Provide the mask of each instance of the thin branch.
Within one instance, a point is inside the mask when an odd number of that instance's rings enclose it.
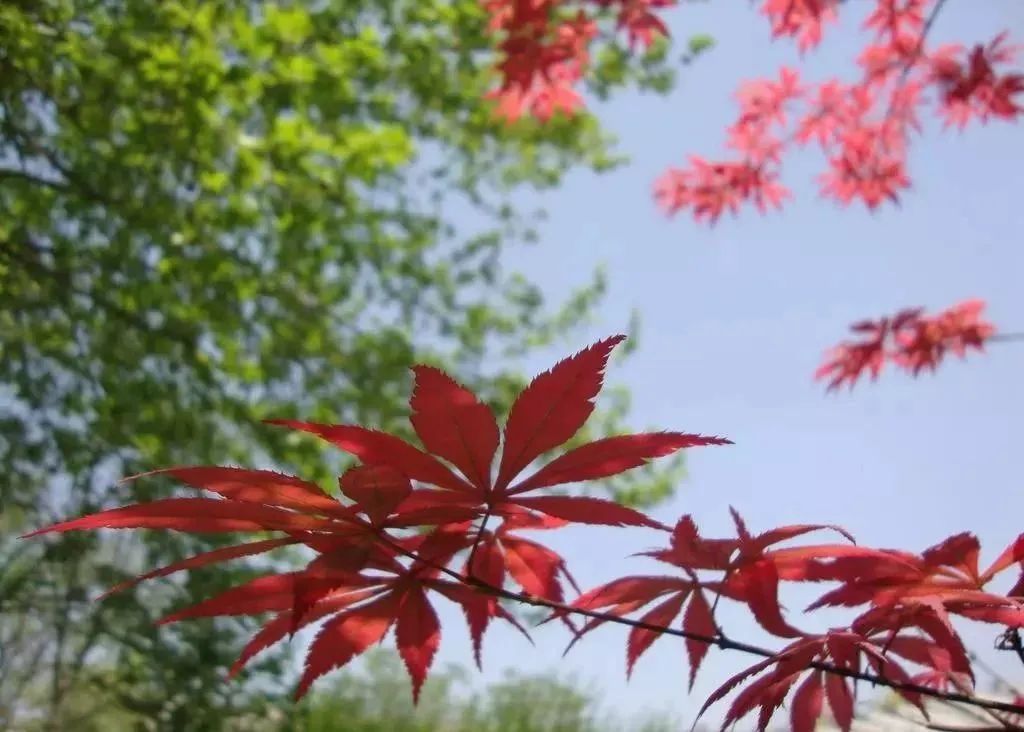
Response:
[[[971,727],[950,726],[948,725],[931,723],[924,725],[926,729],[933,730],[936,732],[1017,732],[1024,728],[1004,722],[1002,727],[983,726]]]
[[[467,560],[467,569],[470,577],[474,577],[474,572],[473,565],[475,556],[480,542],[484,533],[487,523],[492,515],[492,506],[488,504],[484,515],[482,519],[476,536]]]
[[[903,86],[910,72],[912,67],[923,53],[926,40],[939,15],[946,4],[947,0],[937,0],[925,21],[922,27],[921,34],[912,57],[905,65],[903,70],[897,87]]]
[[[1024,332],[999,333],[997,332],[986,339],[987,342],[1008,342],[1024,340]]]
[[[0,170],[0,180],[5,179],[14,179],[23,181],[33,185],[43,186],[64,193],[70,190],[66,184],[62,181],[43,178],[32,174],[24,170],[7,168],[4,168]]]

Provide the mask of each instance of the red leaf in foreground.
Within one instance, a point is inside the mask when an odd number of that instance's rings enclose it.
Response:
[[[396,640],[399,652],[404,662],[412,681],[412,690],[414,703],[418,702],[419,694],[440,643],[441,629],[437,615],[423,591],[418,587],[412,587],[404,595],[396,628]]]
[[[491,620],[497,617],[511,623],[532,644],[533,642],[525,628],[520,625],[516,618],[498,604],[496,597],[466,586],[447,581],[433,581],[430,586],[461,607],[466,618],[469,628],[474,651],[474,659],[478,668],[482,668],[481,656],[483,635]]]
[[[562,588],[558,578],[559,571],[563,571],[563,560],[558,554],[535,542],[501,533],[500,541],[503,548],[505,565],[513,579],[528,594],[559,602],[563,600]]]
[[[823,709],[823,697],[822,674],[819,670],[809,675],[796,691],[792,702],[791,717],[792,732],[813,732]]]
[[[259,653],[285,638],[288,634],[292,633],[325,617],[368,599],[381,592],[379,588],[330,595],[314,605],[301,620],[293,618],[293,610],[287,610],[277,614],[247,643],[240,655],[228,672],[229,679],[237,675],[248,662]]]
[[[843,732],[850,732],[854,716],[854,698],[848,682],[844,677],[829,674],[825,681],[827,698],[835,720]]]
[[[294,625],[292,621],[291,611],[279,614],[263,626],[257,634],[253,636],[243,649],[239,657],[232,665],[226,677],[230,679],[238,675],[249,661],[261,652],[283,639],[290,632],[294,632]]]
[[[356,502],[374,524],[382,524],[387,518],[412,492],[412,486],[408,478],[398,470],[388,465],[361,465],[349,469],[339,478],[339,486],[342,493]]]
[[[498,615],[498,604],[495,596],[460,587],[450,598],[461,605],[469,627],[477,667],[481,667],[482,662],[481,657],[483,636],[492,618]],[[472,565],[467,558],[466,574],[492,588],[503,588],[505,579],[505,566],[501,551],[493,539],[493,535],[487,532],[480,540],[471,558]],[[466,590],[465,594],[458,590]]]
[[[1015,564],[1024,563],[1024,534],[1020,534],[992,563],[986,570],[982,576],[982,582],[986,583],[999,573]]]
[[[685,613],[683,623],[683,629],[689,633],[702,635],[708,637],[716,637],[718,633],[711,609],[702,591],[698,589],[693,592]],[[699,668],[710,647],[707,643],[694,639],[686,638],[686,647],[690,665],[689,682],[689,687],[692,691]]]
[[[265,612],[290,610],[293,604],[296,573],[286,573],[261,576],[241,585],[229,589],[214,597],[184,609],[175,612],[161,619],[158,624],[168,624],[186,619],[233,615],[251,615]]]
[[[665,628],[669,627],[681,610],[686,597],[686,592],[674,595],[653,608],[642,617],[640,621],[650,625]],[[631,675],[634,665],[639,658],[653,643],[662,633],[650,629],[639,627],[633,627],[629,634],[627,642],[627,678]]]
[[[560,362],[534,379],[515,400],[508,417],[504,431],[504,445],[495,487],[501,492],[531,462],[543,453],[565,443],[582,427],[594,409],[594,399],[602,387],[604,370],[612,349],[626,337],[618,335],[603,340]]]
[[[267,552],[279,547],[297,543],[301,540],[297,538],[284,538],[259,541],[233,546],[221,548],[199,554],[146,573],[132,579],[124,581],[111,588],[97,599],[102,599],[131,587],[146,580],[164,576],[187,569],[192,569],[232,559],[255,555]]]
[[[608,500],[582,496],[541,496],[526,498],[516,498],[514,504],[558,518],[578,523],[617,526],[639,526],[667,530],[667,527],[638,511]]]
[[[340,503],[323,492],[317,485],[293,476],[266,470],[254,470],[232,467],[210,466],[196,466],[161,469],[124,478],[122,482],[155,475],[167,474],[193,487],[217,493],[229,499],[284,507],[301,512],[343,516],[349,513]]]
[[[713,704],[722,699],[746,679],[759,673],[770,666],[775,662],[776,658],[767,658],[747,668],[731,677],[711,694],[702,706],[698,713],[697,718],[699,719]]]
[[[474,394],[437,369],[426,366],[417,366],[413,368],[415,383],[410,405],[413,411],[410,420],[420,440],[428,451],[447,460],[454,465],[480,490],[485,491],[490,488],[491,466],[499,441],[499,429],[490,408],[478,401]]]
[[[740,543],[735,539],[706,539],[700,536],[696,524],[691,515],[685,515],[677,521],[672,533],[669,550],[653,552],[649,554],[660,560],[683,568],[692,569],[725,570],[729,567],[730,559]]]
[[[646,604],[668,593],[688,590],[692,583],[679,577],[659,576],[632,576],[617,579],[582,594],[571,604],[575,607],[591,610],[614,605],[639,601]]]
[[[910,675],[888,655],[882,660],[868,653],[865,658],[879,676],[905,684],[910,684]],[[927,719],[928,713],[925,707],[920,693],[897,688],[896,692],[906,700],[918,708]]]
[[[345,611],[325,624],[312,643],[305,661],[304,670],[295,693],[295,700],[302,698],[315,680],[333,669],[341,667],[365,651],[372,645],[382,640],[393,623],[398,610],[399,596],[394,593],[390,593],[357,608]]]
[[[331,530],[337,523],[291,512],[269,506],[238,501],[201,498],[169,498],[107,510],[53,525],[26,534],[23,539],[48,533],[101,528],[157,528],[201,533],[274,530],[295,531],[316,531]]]
[[[732,579],[738,580],[740,596],[747,604],[758,623],[767,631],[779,637],[794,638],[802,635],[801,631],[793,627],[784,619],[778,599],[778,588],[779,580],[778,573],[773,563],[768,559],[763,559],[742,568],[742,574],[733,574]]]
[[[294,420],[275,419],[265,421],[269,424],[284,426],[314,434],[344,451],[354,455],[367,465],[387,465],[403,473],[409,478],[450,490],[461,491],[472,491],[472,487],[434,457],[393,435],[379,431],[351,425],[334,425],[311,423]]]
[[[538,488],[602,478],[618,474],[645,464],[651,459],[668,455],[680,449],[695,446],[733,444],[728,439],[681,433],[662,432],[658,433],[625,435],[600,439],[576,448],[548,463],[535,474],[509,489],[508,494],[514,495]]]
[[[820,649],[820,644],[812,639],[798,641],[768,660],[776,666],[771,672],[753,682],[737,695],[727,713],[723,729],[729,724],[740,720],[756,707],[760,707],[758,730],[765,730],[774,712],[782,703],[786,695],[799,676],[816,657]],[[759,664],[751,668],[757,668]]]

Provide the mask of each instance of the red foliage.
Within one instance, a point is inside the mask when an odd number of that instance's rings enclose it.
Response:
[[[980,318],[986,303],[980,300],[967,300],[933,316],[925,316],[922,309],[903,310],[891,318],[886,317],[875,321],[862,321],[850,326],[853,332],[863,337],[859,340],[843,342],[828,351],[824,362],[815,373],[815,379],[829,379],[828,390],[836,390],[846,382],[851,388],[866,371],[875,381],[887,360],[915,376],[925,369],[934,370],[948,351],[963,358],[969,349],[983,351],[985,342],[995,334],[995,327]]]
[[[737,121],[728,129],[727,144],[735,157],[715,162],[692,154],[686,167],[668,169],[655,185],[655,198],[669,216],[688,209],[698,221],[716,222],[725,210],[736,212],[742,204],[753,203],[760,211],[779,207],[790,194],[779,180],[785,149],[815,143],[827,158],[827,169],[819,178],[821,194],[845,205],[858,200],[873,209],[885,201],[894,201],[912,184],[907,170],[907,149],[912,133],[921,129],[920,116],[928,111],[961,129],[972,121],[1015,120],[1024,109],[1024,74],[1006,68],[1015,62],[1017,49],[1008,43],[1006,33],[972,47],[929,45],[926,35],[942,0],[875,0],[862,26],[869,34],[868,43],[855,61],[857,78],[847,81],[835,78],[804,84],[796,70],[783,68],[777,77],[744,82],[737,94],[741,109]],[[583,105],[576,87],[588,68],[590,46],[598,36],[597,21],[610,10],[633,46],[650,46],[656,36],[668,35],[666,25],[657,12],[676,5],[673,0],[484,0],[492,31],[498,36],[500,85],[490,95],[498,100],[498,113],[512,120],[528,112],[545,121],[558,110],[570,115]],[[820,44],[827,24],[837,19],[841,4],[838,0],[763,0],[759,10],[768,19],[773,37],[793,37],[803,53]]]
[[[582,106],[582,98],[575,89],[585,73],[589,62],[589,46],[598,34],[595,16],[612,12],[617,27],[625,32],[631,46],[649,47],[656,37],[667,35],[667,30],[656,11],[676,5],[677,0],[581,0],[574,13],[564,0],[481,0],[490,17],[489,29],[500,37],[498,46],[501,57],[497,67],[501,80],[499,86],[488,95],[498,101],[497,113],[511,121],[527,113],[545,121],[557,112],[572,114]]]
[[[818,179],[821,194],[844,205],[858,200],[872,210],[886,201],[896,202],[912,182],[907,169],[908,146],[926,111],[961,129],[971,122],[1015,121],[1024,109],[1024,73],[1010,69],[1020,50],[1009,43],[1007,32],[971,47],[929,44],[927,35],[943,4],[943,0],[874,0],[861,26],[868,34],[867,44],[855,60],[856,78],[803,82],[799,70],[783,67],[775,77],[744,81],[738,90],[739,116],[727,130],[727,146],[735,155],[720,161],[690,154],[687,166],[669,168],[654,184],[654,198],[669,216],[688,210],[698,222],[715,223],[726,210],[735,214],[748,203],[762,212],[779,207],[792,195],[781,181],[783,156],[792,146],[816,145],[826,155],[827,169]],[[613,11],[617,27],[626,31],[631,45],[648,46],[668,29],[657,13],[678,3],[669,0],[484,0],[492,30],[500,39],[500,87],[493,92],[501,115],[513,119],[528,112],[545,121],[557,110],[572,114],[583,102],[574,88],[584,75],[602,12]],[[834,348],[816,378],[830,377],[829,389],[854,383],[864,371],[876,379],[887,359],[915,374],[935,367],[949,349],[961,356],[970,348],[979,349],[994,329],[976,319],[982,304],[972,301],[931,319],[918,317],[920,311],[904,311],[894,318],[856,324],[854,330],[866,338]],[[839,18],[840,0],[763,0],[758,9],[769,21],[772,37],[795,39],[802,53],[820,45],[827,25]],[[890,337],[897,342],[890,348],[884,343]]]
[[[441,642],[441,625],[432,600],[439,595],[462,607],[479,664],[482,639],[492,620],[501,618],[528,634],[499,602],[502,598],[546,607],[574,633],[571,645],[607,621],[632,625],[625,649],[627,675],[661,634],[685,637],[691,683],[712,645],[759,654],[764,659],[727,681],[707,699],[704,709],[738,689],[725,716],[727,725],[757,710],[760,731],[792,691],[791,729],[811,730],[827,705],[843,730],[852,725],[856,678],[890,685],[923,710],[922,696],[972,691],[974,679],[969,656],[952,621],[957,618],[998,625],[1012,648],[1024,623],[1023,581],[1002,596],[987,586],[1007,569],[1024,567],[1024,533],[981,572],[977,537],[959,533],[919,554],[858,546],[843,528],[823,525],[793,525],[753,533],[734,510],[735,537],[704,538],[690,515],[681,517],[672,529],[614,501],[563,495],[526,495],[539,489],[610,476],[686,447],[730,443],[724,439],[679,432],[608,437],[563,453],[524,479],[517,478],[537,459],[571,439],[592,412],[608,357],[621,336],[598,342],[535,378],[516,400],[502,431],[492,413],[473,394],[437,369],[416,366],[411,422],[425,450],[389,434],[354,426],[276,421],[317,435],[362,461],[339,478],[340,499],[299,478],[269,471],[224,467],[183,467],[157,471],[220,498],[172,498],[108,510],[41,529],[29,536],[80,529],[143,528],[198,532],[273,531],[282,536],[207,552],[119,584],[112,593],[142,580],[301,543],[311,550],[312,559],[298,571],[267,574],[167,616],[164,623],[202,617],[272,613],[229,672],[234,676],[258,653],[303,627],[324,620],[309,649],[295,696],[302,697],[318,677],[353,660],[392,631],[417,698]],[[628,576],[580,594],[561,555],[520,531],[555,530],[571,523],[648,527],[667,533],[667,546],[641,553],[673,569],[671,574]],[[814,635],[795,627],[780,603],[780,587],[791,582],[831,583],[807,611],[834,606],[861,609],[850,625]],[[767,632],[788,642],[779,652],[761,649],[726,638],[714,615],[722,600],[743,604]],[[875,342],[903,332],[918,333],[921,315],[915,312],[861,329]],[[959,325],[958,344],[969,343],[970,306],[934,320]],[[824,529],[839,533],[845,542],[793,546],[793,540]],[[915,335],[904,346],[915,354],[920,338]],[[569,602],[564,579],[579,595]],[[571,621],[575,614],[588,618],[581,628]]]
[[[481,638],[493,617],[516,622],[497,602],[497,595],[473,591],[463,578],[501,591],[508,576],[528,596],[563,602],[563,577],[574,584],[560,555],[515,531],[559,528],[568,522],[668,528],[631,508],[606,500],[582,496],[528,495],[538,489],[611,476],[690,446],[730,444],[723,438],[668,432],[610,437],[569,450],[518,482],[517,477],[540,457],[571,439],[592,413],[610,351],[625,338],[619,335],[597,343],[535,378],[514,403],[502,434],[492,413],[472,393],[435,368],[416,366],[410,421],[426,451],[392,435],[352,425],[330,425],[271,419],[271,423],[311,432],[362,461],[339,478],[340,493],[351,502],[345,505],[306,480],[273,472],[224,467],[185,467],[156,471],[223,498],[170,498],[114,509],[47,527],[32,534],[99,528],[155,528],[193,532],[282,531],[286,536],[207,552],[118,585],[114,592],[146,579],[271,550],[289,544],[304,544],[317,554],[302,571],[264,576],[167,617],[164,622],[220,615],[277,613],[243,652],[233,674],[256,653],[307,624],[331,616],[311,646],[297,695],[302,696],[317,677],[361,654],[395,626],[397,644],[418,694],[440,640],[440,626],[427,594],[437,592],[463,607],[479,661]],[[462,575],[448,568],[457,555],[469,551]],[[430,529],[420,535],[395,533],[415,526]],[[495,531],[484,526],[491,517],[503,521]],[[495,476],[491,476],[500,441],[503,445]]]
[[[930,47],[926,40],[930,13],[938,11],[938,0],[877,0],[863,25],[872,37],[856,61],[860,79],[848,82],[836,78],[802,86],[798,72],[783,68],[778,81],[768,79],[746,82],[739,91],[740,116],[728,130],[728,146],[738,157],[714,164],[693,156],[687,169],[670,168],[655,185],[655,194],[662,208],[670,215],[689,208],[696,219],[715,222],[726,208],[735,212],[742,203],[753,203],[763,212],[769,204],[777,208],[789,193],[779,182],[783,153],[788,146],[815,143],[826,156],[829,169],[818,178],[822,195],[844,204],[860,201],[872,209],[887,200],[895,202],[911,182],[907,170],[907,150],[912,133],[921,130],[920,115],[930,109],[946,123],[962,128],[972,121],[1015,120],[1024,109],[1024,74],[1004,69],[1015,60],[1017,49],[1008,45],[1005,33],[970,49],[953,46]],[[803,51],[820,43],[825,23],[835,18],[840,4],[834,0],[768,0],[761,7],[771,22],[773,35],[795,37]],[[717,191],[709,203],[708,189]],[[799,102],[804,108],[793,114]]]
[[[982,572],[977,537],[958,533],[919,554],[858,546],[842,528],[823,525],[783,526],[754,535],[734,510],[735,537],[704,539],[690,515],[671,527],[616,502],[591,497],[539,494],[544,489],[612,476],[687,447],[728,444],[724,438],[666,432],[609,437],[569,450],[523,477],[530,466],[571,439],[591,415],[617,335],[596,343],[535,378],[515,401],[504,427],[473,393],[436,368],[415,366],[410,421],[422,447],[367,427],[275,420],[271,423],[311,433],[360,460],[339,478],[339,499],[301,478],[263,470],[200,466],[155,471],[220,497],[177,497],[117,508],[49,526],[29,535],[97,528],[143,528],[195,532],[276,532],[278,536],[210,551],[119,583],[107,595],[148,579],[297,544],[309,548],[312,559],[298,571],[267,574],[167,616],[163,623],[201,617],[272,614],[229,672],[234,676],[259,652],[312,623],[324,621],[309,649],[295,696],[302,697],[316,679],[382,641],[392,630],[417,698],[441,642],[441,624],[431,601],[439,595],[461,606],[479,663],[485,630],[498,618],[529,634],[498,601],[504,598],[546,607],[571,630],[572,645],[607,621],[631,625],[625,653],[627,675],[661,634],[685,637],[691,684],[712,645],[760,655],[763,659],[720,685],[700,712],[736,691],[725,716],[725,727],[757,711],[760,731],[789,696],[791,729],[809,732],[827,707],[843,731],[852,727],[857,679],[889,685],[924,712],[923,696],[971,695],[975,674],[954,621],[970,620],[1000,626],[1005,645],[1024,657],[1018,630],[1024,626],[1024,533]],[[860,80],[805,83],[794,68],[740,86],[740,116],[727,132],[734,159],[717,163],[693,156],[687,169],[670,169],[655,187],[658,201],[669,214],[685,210],[710,223],[745,204],[777,208],[790,195],[780,181],[782,157],[790,146],[816,143],[829,159],[821,193],[844,204],[858,199],[872,209],[910,186],[905,152],[929,103],[948,125],[1016,119],[1021,112],[1024,75],[1004,70],[1015,57],[1003,34],[983,46],[930,48],[925,39],[938,0],[877,0],[863,25],[873,37],[857,60]],[[599,16],[611,14],[632,45],[648,46],[667,29],[657,13],[675,0],[581,0],[573,13],[563,0],[484,0],[501,52],[498,112],[508,117],[574,112],[582,103],[575,86],[586,70]],[[914,375],[937,366],[946,354],[980,350],[996,330],[980,317],[985,303],[973,299],[930,317],[917,309],[851,326],[859,338],[836,346],[816,374],[832,391],[892,363]],[[627,576],[581,594],[560,554],[519,532],[558,529],[571,523],[642,527],[668,533],[668,546],[641,554],[672,568],[673,574]],[[840,9],[839,0],[765,0],[760,7],[776,37],[793,37],[804,51],[816,46]],[[780,603],[780,588],[791,582],[831,584],[805,611],[826,607],[859,608],[849,625],[814,634],[799,629]],[[741,603],[770,635],[787,640],[782,650],[768,651],[725,637],[715,616],[719,601]],[[792,540],[823,530],[839,532],[848,542],[793,546]],[[1021,576],[1005,595],[989,589],[991,581],[1014,567]],[[1004,716],[998,729],[1022,729]],[[1002,711],[1024,713],[1020,700]],[[578,595],[568,600],[566,580]]]

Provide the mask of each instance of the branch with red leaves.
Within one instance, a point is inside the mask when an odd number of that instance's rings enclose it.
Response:
[[[737,93],[741,114],[728,131],[727,147],[736,154],[734,159],[715,163],[693,155],[687,168],[670,168],[655,184],[655,195],[662,209],[670,215],[689,209],[695,218],[713,223],[727,210],[735,212],[744,204],[753,204],[761,211],[779,207],[792,194],[780,181],[784,152],[793,147],[815,144],[826,157],[828,169],[818,178],[820,195],[844,205],[858,200],[872,210],[887,200],[893,202],[912,184],[907,166],[908,150],[913,134],[922,130],[921,116],[928,111],[942,120],[945,127],[965,128],[970,122],[1015,121],[1024,109],[1024,73],[1005,69],[1017,59],[1019,48],[1010,45],[1004,32],[987,44],[930,46],[926,36],[945,1],[941,0],[878,0],[863,24],[871,39],[856,61],[858,80],[850,81],[834,78],[805,85],[798,70],[783,67],[776,78],[746,81]],[[771,22],[773,35],[797,38],[802,52],[820,44],[825,25],[836,18],[840,4],[834,0],[767,0],[761,7]]]
[[[860,338],[842,342],[826,352],[824,362],[814,374],[816,380],[828,379],[828,391],[836,390],[846,384],[851,388],[866,373],[876,381],[887,362],[917,377],[923,370],[934,371],[948,353],[963,358],[972,350],[983,352],[986,342],[1024,340],[1024,334],[997,333],[995,326],[980,317],[986,303],[976,299],[962,302],[934,315],[926,316],[921,308],[902,310],[893,316],[854,323],[849,329]]]
[[[678,432],[621,435],[582,445],[529,470],[536,461],[570,440],[592,413],[609,355],[622,335],[596,343],[535,378],[515,401],[504,427],[472,393],[435,368],[416,366],[410,419],[423,449],[393,435],[358,426],[273,421],[317,436],[361,461],[339,478],[340,500],[296,476],[230,467],[181,467],[155,471],[217,496],[170,498],[113,509],[43,528],[28,535],[101,528],[141,528],[196,532],[275,532],[279,536],[206,552],[118,584],[111,594],[145,580],[293,545],[306,546],[314,556],[301,570],[265,575],[165,617],[163,624],[192,618],[273,613],[244,649],[229,674],[235,675],[258,653],[311,623],[325,621],[310,646],[295,696],[302,697],[317,678],[350,662],[392,631],[417,699],[439,646],[442,628],[431,598],[441,597],[459,605],[465,616],[479,666],[484,634],[494,619],[510,623],[529,638],[529,634],[499,601],[508,600],[547,608],[572,633],[572,644],[606,622],[628,625],[627,672],[661,634],[685,638],[692,683],[711,646],[759,655],[762,660],[725,682],[707,701],[700,713],[744,684],[726,713],[726,725],[758,709],[758,729],[763,729],[794,687],[790,718],[795,731],[812,730],[826,703],[844,731],[852,724],[857,680],[891,687],[926,713],[924,696],[983,707],[1012,730],[1024,706],[975,697],[971,660],[951,620],[956,617],[999,626],[1007,643],[1021,653],[1019,629],[1024,626],[1024,533],[983,572],[979,568],[979,541],[969,533],[958,534],[919,554],[859,547],[842,528],[822,525],[786,526],[754,534],[734,510],[735,537],[704,539],[689,515],[669,527],[629,507],[599,498],[543,494],[543,489],[611,476],[688,447],[729,444],[728,439]],[[643,554],[672,568],[673,574],[632,576],[580,593],[563,557],[522,531],[552,531],[572,523],[648,528],[668,534],[667,546]],[[782,610],[778,591],[784,582],[827,582],[836,585],[807,609],[832,606],[864,608],[848,626],[817,635],[799,630]],[[721,631],[714,615],[722,600],[743,604],[762,628],[789,644],[776,652],[732,640]],[[787,542],[827,528],[839,533],[846,542],[792,546]],[[1022,576],[1005,596],[988,590],[988,584],[1016,565]],[[578,593],[570,602],[565,582]]]
[[[1024,73],[1010,68],[1019,54],[1004,32],[984,44],[930,46],[926,39],[946,0],[874,0],[862,26],[869,34],[866,46],[854,61],[855,79],[832,78],[804,84],[797,69],[782,68],[776,77],[746,81],[736,93],[741,113],[727,132],[727,145],[734,157],[716,162],[693,154],[687,166],[670,168],[655,182],[654,193],[659,206],[669,215],[689,210],[697,221],[716,222],[723,213],[751,203],[763,212],[780,206],[791,194],[781,180],[783,154],[792,147],[815,144],[827,158],[827,170],[818,178],[821,195],[845,205],[858,200],[873,209],[885,201],[895,201],[911,184],[906,157],[913,133],[920,131],[923,112],[961,129],[972,122],[1015,121],[1024,109]],[[556,113],[574,114],[584,103],[576,89],[588,70],[591,46],[598,36],[598,19],[612,11],[617,29],[626,32],[631,46],[649,47],[655,38],[669,34],[660,13],[678,3],[672,0],[482,0],[498,43],[500,84],[489,96],[497,100],[497,114],[512,120],[528,113],[544,121]],[[765,0],[759,5],[774,38],[794,38],[802,53],[818,46],[843,5],[839,0]]]

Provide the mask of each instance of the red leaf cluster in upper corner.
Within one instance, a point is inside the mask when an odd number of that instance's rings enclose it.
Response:
[[[742,204],[754,204],[760,211],[780,207],[790,193],[780,182],[783,153],[789,146],[815,143],[826,156],[828,168],[819,178],[821,194],[844,205],[858,200],[873,209],[885,201],[895,201],[910,185],[906,154],[912,134],[921,130],[920,115],[929,108],[947,123],[962,128],[971,121],[1016,120],[1024,109],[1024,74],[1004,68],[1015,61],[1018,49],[1008,44],[1006,33],[968,50],[954,44],[932,48],[926,42],[929,12],[937,12],[937,0],[875,0],[863,24],[872,38],[857,59],[858,79],[846,81],[836,78],[803,85],[796,70],[782,68],[778,78],[747,81],[739,89],[740,115],[728,131],[727,147],[734,153],[734,159],[714,162],[692,155],[686,168],[670,168],[655,182],[654,195],[659,205],[669,216],[688,209],[697,221],[715,223],[726,210],[736,213]],[[803,52],[820,43],[825,23],[835,19],[841,3],[835,0],[765,0],[760,9],[770,20],[773,36],[794,36]],[[798,102],[804,107],[798,115],[794,113]]]
[[[676,5],[677,0],[578,0],[571,9],[565,0],[481,0],[490,17],[489,30],[500,36],[499,51],[502,57],[497,67],[501,80],[498,88],[489,93],[488,98],[498,99],[497,114],[503,118],[514,120],[527,113],[545,121],[558,111],[570,115],[582,107],[582,99],[576,89],[589,64],[589,46],[598,35],[597,17],[604,11],[612,11],[616,18],[616,27],[626,32],[630,45],[650,46],[656,37],[667,35],[667,28],[655,11]]]
[[[845,383],[852,387],[865,372],[875,381],[887,360],[915,376],[925,369],[934,370],[948,352],[963,358],[970,349],[983,351],[985,342],[995,334],[996,327],[980,318],[986,303],[976,299],[962,302],[932,316],[925,316],[922,309],[909,309],[901,311],[894,316],[858,322],[850,327],[853,332],[861,336],[860,340],[843,342],[828,351],[824,362],[815,373],[815,380],[829,379],[828,391],[838,389]]]
[[[196,532],[280,532],[282,536],[206,552],[121,583],[110,592],[123,590],[140,581],[295,544],[310,548],[314,557],[299,571],[266,575],[170,615],[163,622],[226,615],[274,614],[242,652],[231,673],[236,674],[256,654],[306,625],[327,619],[310,647],[297,695],[302,696],[318,677],[349,662],[394,629],[396,644],[411,677],[416,699],[440,643],[441,628],[428,593],[436,592],[463,608],[479,664],[482,637],[493,618],[519,624],[497,601],[509,578],[523,590],[522,596],[564,601],[563,578],[575,585],[561,556],[518,531],[555,529],[570,523],[668,528],[640,512],[608,500],[575,496],[535,495],[541,489],[612,476],[689,446],[729,444],[729,440],[693,434],[666,432],[609,437],[569,450],[525,477],[520,477],[538,458],[570,441],[591,415],[610,353],[625,336],[615,336],[594,344],[536,377],[516,399],[502,431],[491,411],[470,391],[436,368],[415,366],[410,420],[424,450],[394,435],[358,426],[275,420],[271,422],[317,435],[361,461],[338,478],[344,504],[303,479],[270,471],[223,467],[177,467],[145,475],[164,474],[220,498],[170,498],[103,511],[34,531],[31,535],[95,528],[148,528]],[[469,553],[460,571],[450,568],[459,556]],[[491,518],[502,522],[498,528],[485,527]]]

